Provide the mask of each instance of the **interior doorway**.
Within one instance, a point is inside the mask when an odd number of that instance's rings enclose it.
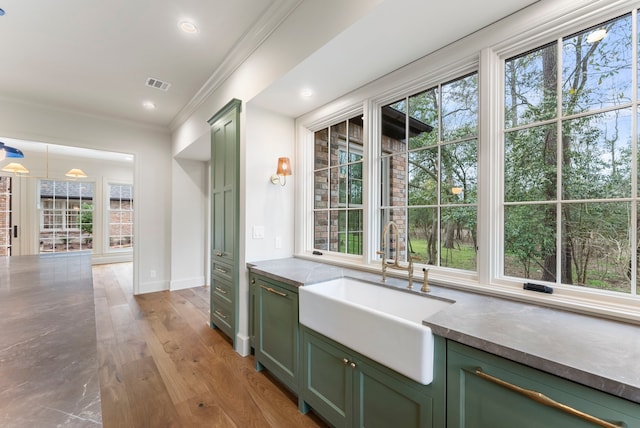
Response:
[[[21,151],[25,155],[18,160],[26,169],[27,173],[7,172],[8,158],[0,162],[0,257],[76,251],[91,251],[93,264],[124,262],[132,262],[134,247],[134,156],[130,154],[12,139],[0,137],[0,141]],[[86,176],[77,177],[68,175],[72,169],[84,171]]]

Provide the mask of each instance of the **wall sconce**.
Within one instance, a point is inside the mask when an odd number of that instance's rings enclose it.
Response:
[[[278,160],[278,164],[276,173],[271,176],[271,180],[272,184],[279,184],[283,187],[286,183],[286,176],[291,175],[291,170],[290,161],[288,157],[279,157]]]
[[[66,172],[65,176],[77,179],[78,178],[85,178],[88,176],[80,169],[79,169],[74,168]]]
[[[22,174],[28,174],[29,170],[25,168],[22,164],[12,162],[2,168],[2,171],[8,172],[12,172],[17,175]]]

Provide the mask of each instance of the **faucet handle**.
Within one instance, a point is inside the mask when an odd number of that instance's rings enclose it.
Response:
[[[423,273],[423,284],[421,290],[423,292],[430,292],[429,286],[428,283],[428,273],[429,269],[428,268],[424,268],[422,269]]]

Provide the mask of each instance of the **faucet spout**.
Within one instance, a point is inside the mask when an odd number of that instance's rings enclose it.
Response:
[[[387,254],[384,250],[386,241],[387,233],[392,232],[392,238],[395,231],[395,242],[398,242],[399,229],[396,223],[390,220],[385,226],[383,230],[382,241],[382,250],[377,252],[377,254],[381,255],[382,273],[382,281],[386,282],[386,273],[388,268],[406,271],[408,272],[409,283],[408,288],[412,289],[413,283],[413,260],[410,254],[408,252],[408,265],[404,266],[400,265],[398,258],[398,252],[396,248],[393,264],[387,260]]]

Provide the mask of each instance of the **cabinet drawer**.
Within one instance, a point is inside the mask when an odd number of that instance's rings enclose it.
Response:
[[[212,260],[211,267],[211,273],[213,277],[217,277],[221,279],[224,279],[231,282],[233,279],[233,271],[231,266],[225,262],[220,261]]]
[[[613,396],[484,352],[448,340],[447,410],[448,414],[448,427],[491,428],[498,426],[516,426],[524,428],[551,427],[576,428],[581,427],[612,426],[640,427],[640,405]]]
[[[233,338],[233,324],[234,322],[233,313],[231,309],[231,305],[223,299],[213,296],[211,303],[211,319],[213,324],[231,338]]]
[[[229,303],[233,303],[235,299],[234,298],[233,288],[230,281],[220,279],[216,277],[212,277],[211,288],[212,296],[217,297],[225,300]]]

